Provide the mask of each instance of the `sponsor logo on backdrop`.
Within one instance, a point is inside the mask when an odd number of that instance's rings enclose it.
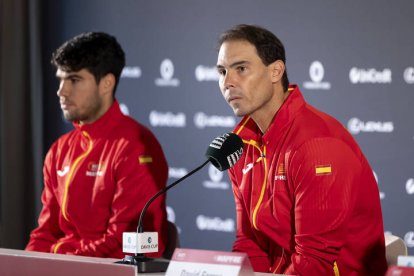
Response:
[[[380,198],[381,200],[386,198],[384,197],[386,196],[384,192],[379,191]],[[375,171],[373,171],[373,174],[377,183],[378,186],[379,184],[379,182],[378,177]]]
[[[122,103],[120,103],[120,109],[123,114],[129,116],[129,110],[126,104]]]
[[[137,79],[141,77],[142,73],[141,68],[137,66],[128,66],[124,67],[121,73],[121,78],[130,78]]]
[[[234,220],[230,218],[224,219],[217,217],[209,217],[202,215],[198,215],[196,219],[196,224],[198,229],[201,230],[225,232],[234,232],[235,230],[235,222]]]
[[[169,206],[166,206],[167,218],[167,220],[172,222],[175,223],[176,219],[176,217],[175,212],[173,208]]]
[[[413,67],[409,67],[405,69],[404,74],[404,79],[406,82],[406,83],[410,84],[414,84],[414,69]]]
[[[173,77],[174,75],[174,66],[171,60],[169,59],[164,59],[161,63],[160,68],[160,72],[161,78],[157,78],[155,81],[155,84],[162,87],[167,86],[177,87],[180,83],[179,79]]]
[[[151,126],[156,127],[174,127],[181,128],[186,126],[186,116],[184,113],[180,112],[176,114],[175,114],[171,112],[164,112],[154,111],[154,110],[150,112],[149,119]]]
[[[203,186],[208,189],[222,189],[224,190],[229,189],[230,186],[229,183],[221,181],[224,175],[225,174],[214,167],[214,166],[210,164],[208,169],[208,173],[210,178],[211,179],[203,182]]]
[[[379,83],[391,83],[392,81],[392,73],[391,69],[387,68],[382,69],[384,70],[378,70],[373,68],[365,69],[354,67],[350,69],[349,76],[351,83],[355,84],[362,83],[374,83],[372,84]]]
[[[404,237],[404,240],[408,248],[409,247],[414,247],[414,232],[412,231],[410,231],[406,233]]]
[[[195,74],[196,80],[200,82],[205,81],[215,81],[215,82],[219,81],[219,75],[216,67],[209,67],[201,65],[198,65],[195,70]]]
[[[408,195],[413,195],[414,193],[414,179],[412,178],[411,178],[407,180],[406,185],[406,191]]]
[[[355,118],[351,118],[348,122],[348,129],[351,133],[355,135],[360,133],[361,132],[365,132],[370,133],[374,132],[385,133],[392,133],[394,130],[394,123],[391,121],[387,121],[383,122],[379,121],[363,121],[358,118],[354,117]]]
[[[187,169],[183,168],[179,168],[169,167],[168,177],[170,178],[174,178],[178,179],[184,176],[188,173]]]
[[[310,64],[309,73],[311,81],[307,81],[303,83],[304,88],[311,90],[328,90],[331,88],[331,84],[329,82],[325,82],[323,81],[324,75],[324,68],[321,62],[317,61],[313,61],[311,65]]]
[[[194,123],[196,127],[202,129],[206,127],[220,127],[231,128],[235,126],[236,124],[236,120],[234,116],[226,116],[212,115],[208,115],[202,112],[197,112],[194,116]]]

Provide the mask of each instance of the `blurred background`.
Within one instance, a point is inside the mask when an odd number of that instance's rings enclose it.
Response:
[[[221,32],[241,23],[261,25],[275,33],[285,45],[287,57],[287,70],[291,83],[298,84],[309,103],[335,117],[353,134],[369,161],[376,175],[382,204],[385,230],[403,238],[408,246],[409,254],[414,255],[414,129],[412,108],[414,103],[414,16],[414,2],[407,0],[394,1],[378,0],[357,1],[299,0],[294,1],[266,0],[249,1],[245,0],[177,0],[173,1],[151,0],[0,0],[0,247],[23,249],[31,231],[37,224],[42,188],[42,166],[44,157],[52,142],[64,133],[72,129],[72,125],[63,119],[56,94],[58,85],[54,69],[50,64],[51,53],[66,40],[84,31],[104,31],[116,36],[126,53],[127,60],[116,95],[125,112],[151,129],[162,145],[169,164],[169,183],[173,182],[205,161],[204,153],[210,141],[217,136],[232,130],[238,120],[221,96],[215,67],[217,59],[216,42]],[[175,222],[180,231],[181,247],[229,251],[235,237],[235,215],[233,194],[227,174],[208,166],[168,192],[167,200],[169,220]]]

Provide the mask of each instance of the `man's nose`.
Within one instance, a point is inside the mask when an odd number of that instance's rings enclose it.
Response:
[[[59,87],[57,91],[57,96],[59,97],[63,96],[67,96],[68,92],[68,90],[67,83],[64,81],[60,81]]]
[[[234,74],[230,72],[227,72],[225,76],[223,76],[223,81],[222,79],[223,85],[224,90],[226,90],[235,86],[236,79],[235,78]]]

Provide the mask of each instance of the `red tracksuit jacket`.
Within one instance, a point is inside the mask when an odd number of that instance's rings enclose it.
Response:
[[[307,104],[297,86],[290,86],[289,95],[277,113],[267,132],[263,135],[253,120],[246,116],[235,129],[235,133],[241,136],[245,144],[243,157],[230,171],[236,203],[237,221],[237,236],[232,250],[247,253],[255,271],[304,275],[384,275],[387,268],[385,253],[383,223],[378,188],[371,169],[365,157],[352,137],[338,121]]]
[[[165,186],[168,172],[167,163],[159,143],[150,131],[132,119],[121,113],[118,102],[115,101],[108,111],[94,123],[83,125],[74,124],[75,129],[59,138],[52,146],[47,155],[44,164],[44,190],[42,196],[43,207],[38,220],[39,225],[31,234],[26,250],[104,257],[121,258],[125,255],[122,251],[122,233],[126,231],[135,231],[141,210],[148,199]],[[159,235],[159,252],[154,256],[160,256],[164,251],[166,239],[166,221],[165,196],[155,200],[147,211],[144,224],[146,231],[157,231]]]

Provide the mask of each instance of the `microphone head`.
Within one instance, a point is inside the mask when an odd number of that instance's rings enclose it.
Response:
[[[226,170],[235,165],[242,155],[244,146],[241,138],[237,135],[233,133],[229,132],[217,137],[212,141],[207,150],[205,155],[212,164],[220,171]]]

